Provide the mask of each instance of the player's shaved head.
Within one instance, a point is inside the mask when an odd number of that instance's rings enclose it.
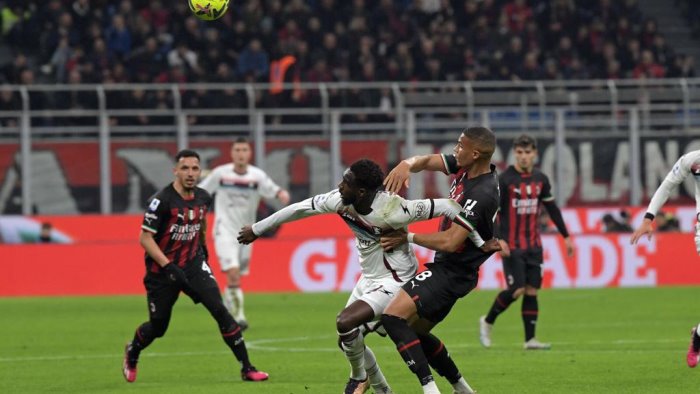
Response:
[[[355,162],[349,167],[354,176],[354,182],[357,187],[359,187],[374,191],[379,189],[381,186],[384,178],[384,174],[379,165],[372,161],[367,159],[362,159]]]
[[[496,138],[494,133],[489,128],[480,126],[470,127],[463,130],[462,134],[473,142],[478,151],[482,153],[486,159],[490,160],[495,150],[496,144]]]

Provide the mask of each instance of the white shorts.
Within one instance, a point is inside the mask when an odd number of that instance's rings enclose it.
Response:
[[[215,237],[215,247],[220,266],[222,271],[226,271],[232,268],[239,268],[241,275],[247,275],[249,272],[249,263],[252,249],[251,245],[240,245],[235,237],[217,236],[219,237]]]
[[[364,301],[374,310],[375,320],[380,318],[384,310],[392,299],[399,291],[404,282],[398,282],[391,277],[379,279],[367,279],[362,275],[354,288],[346,304],[346,307],[358,300]]]

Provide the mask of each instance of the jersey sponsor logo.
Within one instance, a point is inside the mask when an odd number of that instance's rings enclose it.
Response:
[[[419,202],[416,206],[416,217],[423,217],[426,215],[427,211],[427,206],[423,202]]]
[[[536,212],[538,208],[539,200],[536,198],[530,198],[526,199],[511,199],[511,206],[516,209],[516,213],[519,215],[531,214]]]
[[[145,214],[144,220],[150,225],[151,225],[152,220],[157,220],[158,218],[159,217],[155,214],[149,212]]]
[[[464,205],[464,209],[467,211],[472,211],[476,204],[477,206],[478,201],[470,199],[467,199]]]
[[[194,224],[183,224],[185,225],[173,224],[169,230],[171,239],[177,241],[192,241],[200,230],[201,226],[200,222]]]
[[[156,198],[154,198],[149,205],[149,210],[154,211],[157,209],[160,203],[160,200]]]

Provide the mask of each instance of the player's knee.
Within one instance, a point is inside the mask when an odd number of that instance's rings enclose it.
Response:
[[[530,296],[536,296],[537,294],[538,289],[534,287],[530,286],[526,286],[524,290],[525,295]]]
[[[524,292],[525,294],[525,289],[524,287],[520,287],[513,290],[512,291],[512,297],[514,300],[518,298],[523,295]]]
[[[154,338],[158,338],[162,337],[166,333],[168,326],[168,321],[165,319],[153,319],[151,322],[151,326],[152,334]]]
[[[336,318],[336,328],[339,333],[346,333],[356,328],[358,324],[352,316],[341,311]]]

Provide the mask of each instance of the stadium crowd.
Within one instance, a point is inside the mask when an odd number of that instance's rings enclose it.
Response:
[[[30,84],[39,79],[64,83],[181,82],[269,82],[271,63],[287,54],[295,57],[294,76],[302,81],[369,81],[502,80],[689,77],[693,75],[693,60],[681,54],[676,54],[658,30],[655,21],[642,15],[635,0],[351,0],[247,0],[236,3],[220,21],[212,23],[201,22],[192,16],[185,1],[172,2],[136,0],[59,0],[42,1],[6,0],[2,12],[2,34],[16,54],[11,63],[2,66],[1,82]],[[24,54],[31,54],[36,64],[32,67]]]

